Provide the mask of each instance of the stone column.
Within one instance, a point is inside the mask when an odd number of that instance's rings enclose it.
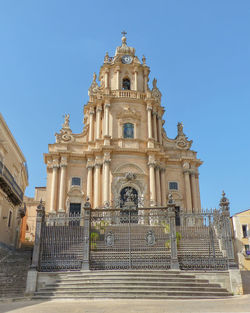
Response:
[[[89,115],[89,141],[92,142],[93,140],[93,120],[94,112],[94,108],[90,108]]]
[[[110,197],[109,198],[110,176],[110,163],[111,161],[108,155],[105,159],[104,157],[103,170],[103,176],[104,174],[103,183],[103,201],[104,205],[108,203],[109,203]]]
[[[50,208],[50,210],[51,212],[56,211],[57,192],[58,174],[58,167],[59,169],[58,159],[54,159],[53,162],[53,169],[52,176],[51,191]]]
[[[91,205],[87,198],[87,202],[84,205],[84,228],[83,226],[84,238],[83,255],[82,270],[88,271],[90,268],[90,233],[91,215]]]
[[[167,202],[166,201],[166,170],[165,168],[161,168],[160,172],[161,182],[161,204],[162,206],[166,206]]]
[[[150,201],[150,206],[155,206],[156,202],[155,182],[155,162],[151,156],[149,156],[149,164],[148,162],[149,170],[149,177]]]
[[[116,84],[116,89],[119,90],[120,90],[120,67],[116,67],[116,77],[117,75],[116,81],[117,79]]]
[[[172,198],[171,196],[168,202],[168,214],[170,222],[170,233],[171,259],[171,269],[173,270],[177,270],[179,269],[179,265],[177,253],[177,241],[176,234],[175,215],[175,205]]]
[[[67,157],[63,156],[62,158],[61,156],[61,160],[60,169],[61,167],[60,180],[59,197],[59,210],[61,211],[65,211],[65,195],[66,177],[66,173],[67,161]]]
[[[137,91],[138,89],[138,70],[139,69],[135,68],[134,75],[134,90]]]
[[[155,171],[156,185],[156,192],[157,206],[160,206],[161,204],[161,192],[160,177],[160,168],[158,165],[155,167]]]
[[[148,116],[148,139],[152,139],[152,106],[148,104],[147,106]]]
[[[157,115],[156,111],[153,111],[153,120],[154,134],[154,138],[156,142],[158,140],[157,131],[157,122],[156,117]]]
[[[200,195],[199,180],[199,172],[196,176],[196,182],[197,192],[196,190],[198,199],[197,201],[198,203],[198,210],[196,211],[200,212],[201,210],[201,202]]]
[[[109,103],[105,103],[104,110],[104,119],[105,129],[105,133],[104,131],[105,136],[109,136],[109,111],[110,105]]]
[[[186,194],[186,198],[187,212],[192,212],[192,207],[191,192],[190,179],[189,170],[185,170],[184,173],[185,186]]]
[[[161,145],[162,143],[162,120],[160,115],[158,114],[157,116],[158,120],[157,118],[158,126],[158,140]]]
[[[197,189],[195,176],[195,172],[193,172],[195,171],[191,172],[191,181],[192,197],[192,201],[194,212],[198,212],[197,195]]]
[[[93,207],[94,209],[98,207],[100,204],[100,174],[101,164],[97,163],[95,164],[94,175],[94,203]]]
[[[100,139],[101,137],[101,118],[102,106],[100,105],[98,105],[96,109],[96,139]]]
[[[91,200],[89,201],[93,203],[93,187],[92,189],[93,183],[93,164],[92,159],[89,159],[87,163],[87,197]]]
[[[105,75],[104,77],[105,87],[106,88],[110,87],[109,86],[109,70],[107,69],[106,68],[104,76]]]
[[[144,92],[147,92],[148,88],[147,84],[148,82],[148,70],[146,67],[144,70]]]

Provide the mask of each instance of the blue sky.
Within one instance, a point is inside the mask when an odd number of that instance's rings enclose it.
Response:
[[[0,0],[0,109],[8,125],[27,159],[30,177],[26,195],[33,196],[35,186],[46,186],[46,171],[43,159],[43,153],[48,151],[48,143],[54,143],[54,134],[60,130],[63,120],[62,115],[69,113],[73,132],[82,132],[83,105],[87,103],[87,93],[94,71],[98,72],[106,51],[113,56],[116,48],[120,44],[122,29],[127,31],[128,45],[135,47],[137,56],[141,58],[144,53],[151,70],[151,81],[156,76],[162,95],[162,104],[165,108],[165,125],[168,136],[173,139],[176,135],[178,121],[183,121],[185,134],[194,141],[193,148],[204,163],[200,169],[200,188],[203,207],[217,207],[223,188],[231,201],[231,214],[250,208],[250,146],[249,142],[250,90],[250,0],[209,0],[121,1],[37,0]]]

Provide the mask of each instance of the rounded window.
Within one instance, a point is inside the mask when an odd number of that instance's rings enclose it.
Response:
[[[134,138],[134,125],[131,123],[125,123],[123,126],[123,138]]]
[[[128,78],[124,78],[122,84],[123,91],[124,90],[130,90],[130,80]]]

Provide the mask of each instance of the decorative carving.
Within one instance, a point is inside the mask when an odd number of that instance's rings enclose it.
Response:
[[[93,75],[93,80],[91,85],[88,91],[88,95],[91,96],[89,95],[95,94],[99,91],[100,87],[98,85],[96,81],[97,76],[95,72]]]
[[[131,108],[131,107],[127,105],[125,106],[123,111],[117,114],[117,118],[120,119],[124,119],[128,118],[140,120],[141,118],[141,114],[137,111]]]
[[[114,235],[114,233],[110,231],[111,232],[108,232],[105,236],[105,242],[106,246],[111,247],[114,245],[114,238],[115,240]]]
[[[161,93],[157,87],[157,81],[154,77],[153,83],[152,96],[152,97],[155,98],[155,99],[157,102],[161,102],[161,95],[162,97]]]
[[[72,134],[72,130],[70,129],[69,122],[69,114],[65,114],[64,118],[64,122],[60,131],[60,133],[56,133],[55,135],[56,139],[56,143],[66,142],[73,142],[74,140],[74,138]]]
[[[146,241],[147,245],[151,246],[155,245],[156,241],[154,232],[151,230],[149,230],[146,235]]]
[[[125,176],[128,181],[131,181],[136,179],[136,174],[131,172],[128,172],[128,174],[127,172]]]
[[[143,55],[142,59],[143,65],[146,65],[146,57]]]
[[[178,149],[189,150],[193,142],[192,140],[189,141],[187,136],[184,134],[183,129],[183,123],[180,123],[180,121],[177,125],[178,133],[177,137],[175,139],[176,146]]]
[[[226,195],[224,191],[222,191],[222,197],[220,201],[220,209],[223,211],[229,211],[229,201],[227,197],[224,195]]]

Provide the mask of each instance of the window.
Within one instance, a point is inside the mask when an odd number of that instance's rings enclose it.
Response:
[[[246,255],[250,255],[250,249],[249,245],[245,245],[245,251]]]
[[[72,180],[72,186],[80,186],[81,182],[81,179],[78,177],[73,177]]]
[[[242,225],[243,238],[247,238],[247,225]]]
[[[122,84],[122,89],[125,90],[130,90],[130,80],[128,78],[124,78],[126,79],[123,79]]]
[[[12,211],[9,211],[8,225],[8,227],[11,227],[12,217]]]
[[[178,190],[178,183],[176,182],[169,182],[169,190]]]
[[[123,126],[123,137],[126,138],[134,138],[134,125],[131,123],[125,123]]]

